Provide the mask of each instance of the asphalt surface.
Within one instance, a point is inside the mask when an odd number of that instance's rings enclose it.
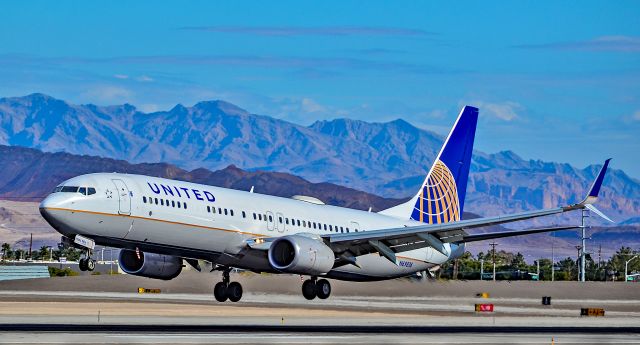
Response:
[[[50,343],[55,344],[199,344],[210,343],[273,344],[277,343],[298,344],[421,344],[426,343],[449,344],[467,343],[488,344],[590,344],[619,343],[640,344],[640,285],[620,283],[466,282],[412,282],[403,280],[375,283],[349,283],[332,281],[334,291],[330,299],[307,301],[299,293],[301,282],[299,276],[232,275],[232,279],[242,282],[246,292],[239,303],[219,303],[214,300],[210,290],[218,275],[186,272],[177,279],[167,282],[123,275],[115,276],[91,276],[0,282],[0,344]],[[605,308],[606,317],[579,317],[582,307]],[[474,303],[491,303],[496,307],[494,313],[475,313]],[[137,287],[160,288],[160,294],[137,294]],[[552,306],[541,306],[541,296],[552,296]],[[476,297],[479,292],[489,292],[490,298]]]

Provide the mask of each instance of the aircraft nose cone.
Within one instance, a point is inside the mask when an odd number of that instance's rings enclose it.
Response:
[[[50,195],[40,202],[39,209],[41,215],[46,219],[44,220],[50,221],[51,217],[51,214],[50,209],[53,207],[52,196]]]

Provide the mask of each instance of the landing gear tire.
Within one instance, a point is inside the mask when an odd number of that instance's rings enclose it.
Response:
[[[242,294],[243,292],[241,284],[237,282],[231,282],[228,286],[226,292],[226,294],[228,298],[231,302],[237,302],[242,298]]]
[[[331,293],[331,286],[329,282],[325,279],[321,279],[316,282],[316,294],[319,299],[325,299],[329,297]]]
[[[84,258],[80,258],[82,259],[79,259],[79,267],[80,271],[87,271],[88,269],[88,259]]]
[[[308,300],[313,300],[317,295],[316,281],[310,279],[305,281],[304,282],[302,286],[302,293],[304,297]]]
[[[223,282],[219,282],[215,285],[214,290],[214,295],[215,299],[219,302],[224,302],[226,301],[228,297],[227,292],[227,284]]]
[[[88,258],[87,260],[86,258],[86,262],[85,266],[87,271],[94,271],[96,266],[96,261],[90,258]]]

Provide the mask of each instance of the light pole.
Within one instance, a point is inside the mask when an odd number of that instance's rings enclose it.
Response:
[[[581,252],[582,246],[578,246],[580,245],[574,247],[577,249],[577,260],[580,260],[581,256]],[[580,281],[580,272],[581,274],[580,267],[582,266],[578,265],[578,262],[576,262],[576,264],[578,272],[578,281]]]
[[[495,254],[496,254],[495,250],[495,246],[498,245],[497,243],[493,242],[489,244],[492,246],[492,252],[493,270],[493,280],[495,283],[496,279],[496,265]]]
[[[480,278],[481,282],[483,279],[483,275],[484,271],[483,273],[484,263],[484,259],[481,259],[480,261],[481,263],[481,267]]]
[[[589,216],[589,210],[585,208],[586,209],[582,209],[582,213],[581,234],[581,245],[582,251],[580,257],[580,261],[579,281],[585,282],[585,268],[586,262],[585,264],[586,248],[586,220]]]
[[[628,264],[633,260],[639,256],[637,255],[634,256],[625,262],[625,282],[628,282]]]
[[[552,251],[551,270],[551,279],[552,283],[554,281],[555,267],[554,249],[555,241],[555,233],[551,232],[552,238]]]

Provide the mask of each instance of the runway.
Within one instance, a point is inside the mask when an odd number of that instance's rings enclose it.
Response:
[[[640,343],[640,291],[635,284],[511,283],[446,282],[416,283],[397,281],[369,284],[350,284],[336,282],[335,294],[326,300],[306,301],[299,293],[300,278],[295,276],[236,276],[248,289],[239,303],[217,303],[209,291],[212,275],[187,274],[169,282],[159,282],[132,276],[92,276],[7,282],[0,284],[0,344],[28,344],[32,343],[71,344],[97,343],[102,344],[201,344],[205,343],[284,344],[416,344],[429,343],[444,344],[475,343],[552,344],[567,344]],[[580,307],[601,307],[606,309],[606,317],[580,317]],[[494,313],[475,313],[474,303],[490,303],[495,305]],[[139,294],[135,292],[140,286],[161,289],[161,294]],[[554,298],[551,306],[541,306],[540,296],[550,295]],[[481,291],[489,291],[490,298],[480,298],[475,295]]]
[[[14,324],[0,326],[0,339],[3,344],[28,344],[33,343],[66,344],[227,344],[380,344],[556,344],[633,344],[640,343],[640,327],[483,327],[449,326],[435,327],[401,326],[310,326],[218,325],[198,325],[194,326],[182,325],[71,325],[49,324]]]

